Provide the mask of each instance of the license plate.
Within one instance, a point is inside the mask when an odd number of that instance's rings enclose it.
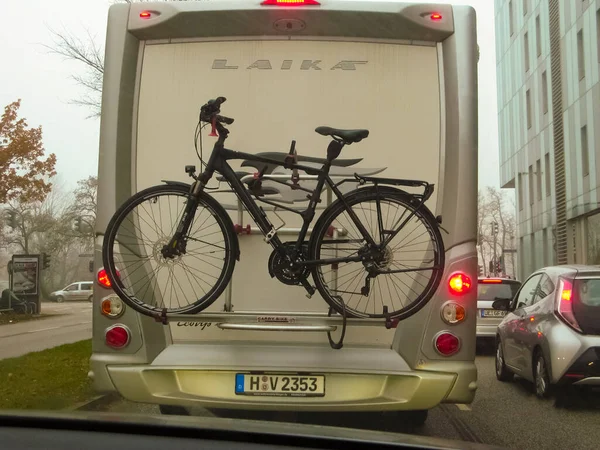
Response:
[[[481,311],[481,317],[488,318],[500,318],[505,316],[507,312],[502,310],[488,309],[484,309],[482,310]]]
[[[325,377],[322,375],[300,375],[266,374],[249,374],[237,373],[235,379],[235,395],[298,397],[321,397],[325,395]]]

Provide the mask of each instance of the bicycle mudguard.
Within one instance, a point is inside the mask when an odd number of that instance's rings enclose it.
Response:
[[[200,194],[205,196],[211,200],[210,206],[214,209],[216,214],[222,215],[227,225],[232,231],[235,237],[233,244],[234,248],[233,249],[236,260],[239,261],[240,259],[240,250],[238,237],[238,233],[237,233],[230,216],[222,205],[210,195],[203,190]],[[162,180],[160,181],[168,185],[176,185],[185,187],[189,190],[191,190],[191,184],[179,181],[169,180]]]
[[[177,185],[186,187],[191,189],[191,184],[183,182],[171,180],[162,180],[160,181],[168,185]]]

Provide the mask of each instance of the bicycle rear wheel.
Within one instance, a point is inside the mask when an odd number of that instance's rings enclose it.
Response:
[[[375,259],[314,266],[312,272],[315,285],[326,302],[338,313],[357,318],[383,318],[406,319],[421,309],[431,298],[439,286],[444,269],[445,257],[443,242],[436,220],[424,205],[417,209],[418,204],[412,196],[390,187],[380,186],[359,189],[347,195],[345,200],[374,240],[376,244],[380,244],[409,217],[410,219]],[[325,210],[315,226],[309,246],[309,259],[314,260],[368,255],[368,244],[350,217],[343,203],[338,200]],[[387,307],[387,317],[383,307]]]
[[[118,209],[107,226],[103,244],[103,263],[112,287],[119,297],[129,306],[140,313],[155,317],[162,312],[194,314],[203,310],[215,301],[224,290],[230,279],[234,268],[237,250],[236,238],[230,218],[217,201],[205,193],[201,193],[191,226],[188,233],[184,252],[177,256],[165,257],[162,250],[170,240],[178,226],[187,202],[190,198],[189,187],[182,185],[159,185],[141,191],[130,198]]]

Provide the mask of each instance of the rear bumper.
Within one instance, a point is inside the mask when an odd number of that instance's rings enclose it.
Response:
[[[477,373],[473,362],[449,362],[448,366],[438,362],[427,370],[412,370],[397,353],[389,349],[344,349],[338,352],[322,348],[290,347],[250,347],[245,348],[226,346],[171,345],[150,364],[125,364],[120,357],[115,361],[115,355],[93,355],[91,363],[95,387],[103,391],[115,391],[128,400],[147,403],[176,405],[180,406],[253,410],[334,411],[373,411],[430,409],[442,402],[470,403],[475,395]],[[287,397],[241,396],[235,394],[235,374],[242,372],[312,373],[325,375],[325,397]]]
[[[497,330],[497,325],[485,325],[477,324],[476,329],[476,336],[479,338],[493,338],[496,336]]]
[[[563,384],[571,384],[579,386],[600,386],[600,347],[591,347],[581,354],[573,364],[569,368],[561,380]]]

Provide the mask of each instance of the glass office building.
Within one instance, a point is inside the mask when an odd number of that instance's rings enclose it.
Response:
[[[536,269],[548,265],[570,263],[600,264],[600,205],[598,201],[598,187],[600,180],[600,131],[600,0],[495,0],[496,51],[498,84],[498,104],[500,171],[500,185],[504,188],[514,188],[516,196],[517,239],[519,278],[523,279]]]

